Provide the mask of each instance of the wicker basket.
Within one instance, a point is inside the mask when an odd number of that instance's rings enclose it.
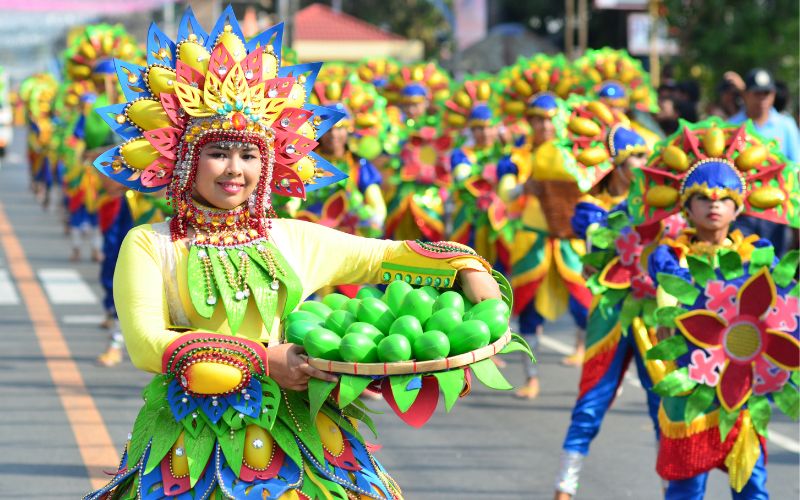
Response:
[[[556,180],[536,180],[534,184],[534,194],[539,198],[542,210],[548,225],[549,233],[553,236],[559,238],[575,238],[571,223],[575,208],[582,194],[575,182]]]
[[[311,366],[327,372],[355,375],[375,376],[438,372],[460,367],[477,362],[490,357],[500,352],[511,341],[511,334],[509,330],[495,342],[476,350],[443,359],[426,361],[409,361],[385,363],[358,363],[333,361],[309,357],[308,362]]]

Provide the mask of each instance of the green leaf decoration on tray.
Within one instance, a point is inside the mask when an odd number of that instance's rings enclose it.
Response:
[[[489,358],[494,355],[511,352],[522,352],[535,359],[525,340],[509,332],[508,324],[513,297],[509,283],[501,275],[494,273],[503,297],[471,304],[458,289],[442,291],[430,286],[415,287],[403,281],[394,281],[382,292],[374,288],[362,288],[352,300],[340,294],[331,294],[319,301],[307,301],[288,316],[284,326],[287,341],[303,345],[313,366],[340,375],[337,384],[312,379],[309,384],[309,401],[312,418],[333,394],[340,409],[360,403],[357,398],[368,388],[382,392],[395,412],[410,425],[422,425],[434,412],[439,395],[443,394],[448,412],[468,385],[467,367],[488,388],[507,391],[511,386]]]

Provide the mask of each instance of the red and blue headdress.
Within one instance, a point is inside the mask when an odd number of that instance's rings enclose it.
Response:
[[[748,215],[796,227],[800,226],[800,198],[798,194],[798,165],[785,157],[779,150],[777,144],[757,134],[751,123],[732,125],[714,117],[695,124],[683,122],[676,133],[659,143],[647,166],[641,169],[632,183],[629,204],[631,214],[637,224],[657,221],[681,210],[692,195],[702,194],[712,199],[730,198]]]
[[[150,28],[147,40],[147,64],[142,66],[115,59],[116,72],[127,102],[102,108],[98,112],[124,142],[101,155],[93,164],[101,173],[133,190],[151,192],[166,188],[179,214],[190,196],[201,148],[206,144],[222,141],[255,144],[261,149],[262,171],[251,209],[262,215],[269,207],[269,196],[272,191],[285,196],[304,197],[306,192],[341,180],[346,176],[313,151],[319,138],[343,116],[341,112],[307,103],[321,62],[282,67],[280,59],[283,25],[279,24],[246,42],[230,5],[219,19],[210,34],[205,32],[189,8],[180,22],[177,41],[173,42],[154,23]]]

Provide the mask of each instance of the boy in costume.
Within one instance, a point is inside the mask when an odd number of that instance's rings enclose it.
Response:
[[[634,183],[631,196],[631,212],[637,220],[658,220],[682,208],[692,226],[676,238],[664,239],[648,258],[648,271],[658,289],[659,342],[646,357],[670,362],[675,368],[653,389],[662,396],[658,417],[661,433],[657,471],[668,482],[666,498],[703,498],[708,472],[716,467],[727,469],[733,498],[766,498],[766,430],[770,415],[768,396],[788,415],[797,418],[797,386],[793,376],[800,362],[800,349],[795,276],[797,263],[796,250],[778,262],[771,244],[755,235],[745,237],[737,230],[730,233],[730,224],[742,213],[798,227],[797,168],[749,125],[733,126],[714,118],[695,124],[682,123],[679,131],[668,139]]]

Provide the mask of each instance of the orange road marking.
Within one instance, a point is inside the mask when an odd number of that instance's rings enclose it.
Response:
[[[82,376],[72,356],[43,291],[6,216],[2,203],[0,203],[0,239],[11,274],[17,283],[19,291],[27,310],[51,377],[71,427],[83,461],[87,469],[92,488],[100,488],[111,479],[104,471],[114,471],[119,462],[119,457],[103,419],[86,387]]]

